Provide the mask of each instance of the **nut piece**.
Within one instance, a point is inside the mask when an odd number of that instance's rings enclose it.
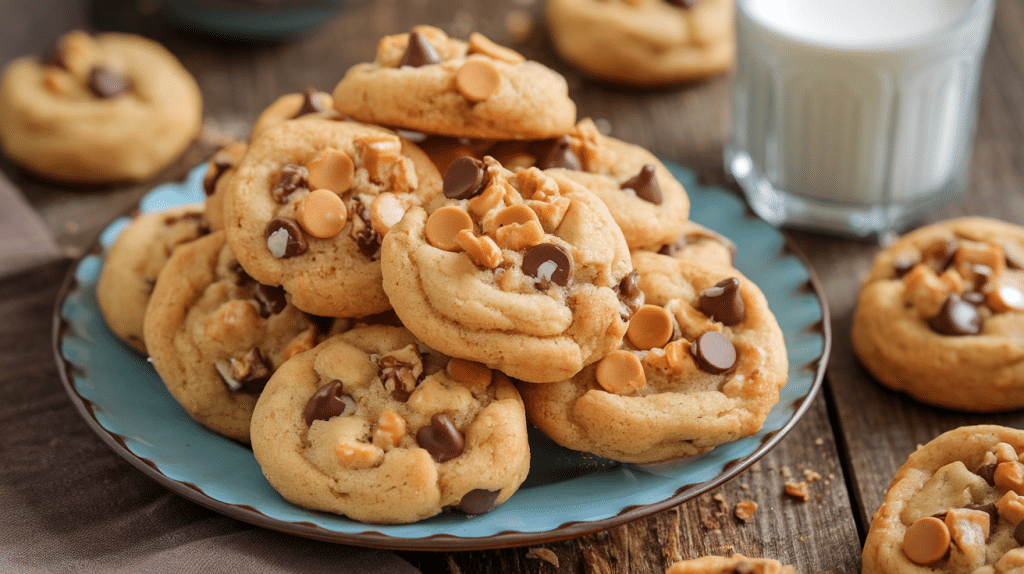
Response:
[[[995,503],[999,516],[1013,524],[1017,524],[1024,520],[1024,497],[1012,491],[1008,491],[1002,498]]]
[[[525,223],[509,223],[496,229],[494,235],[496,241],[502,248],[514,251],[520,251],[538,244],[544,240],[545,234],[538,220],[534,219]],[[528,211],[533,214],[532,210],[525,206],[522,206]]]
[[[999,442],[993,450],[993,455],[994,453],[996,463],[1011,462],[1019,461],[1019,457],[1014,447],[1007,443]]]
[[[969,557],[972,563],[976,557],[985,555],[985,548],[990,529],[990,517],[988,513],[980,510],[960,509],[952,509],[946,513],[945,524],[956,547],[965,555]]]
[[[646,385],[646,377],[640,360],[631,352],[624,350],[616,350],[601,359],[597,366],[595,374],[596,381],[605,390],[616,395],[631,395]]]
[[[472,232],[473,224],[471,216],[464,210],[456,206],[444,206],[431,213],[425,224],[424,233],[427,240],[432,246],[448,251],[458,251],[460,247],[457,239],[459,233],[465,230]]]
[[[916,521],[907,529],[903,542],[904,552],[908,559],[917,564],[924,565],[933,563],[943,558],[949,549],[951,540],[949,529],[943,521],[934,517],[924,517]]]
[[[472,54],[479,53],[490,57],[513,65],[525,61],[525,57],[511,49],[497,44],[482,34],[475,32],[470,35],[469,40],[468,54]]]
[[[494,269],[502,262],[503,258],[501,250],[493,240],[487,236],[475,236],[471,230],[462,229],[456,237],[456,241],[460,248],[465,251],[470,258],[475,263],[489,269]]]
[[[332,191],[337,194],[343,194],[351,188],[354,171],[354,164],[351,158],[344,152],[335,148],[327,148],[320,151],[306,166],[308,173],[308,182],[312,190],[325,189]]]
[[[383,457],[383,453],[381,449],[373,445],[347,440],[337,442],[335,446],[335,454],[342,465],[347,468],[360,469],[370,468],[378,465],[380,461]]]
[[[454,380],[471,385],[485,388],[491,384],[493,375],[493,371],[488,367],[482,363],[456,358],[451,358],[448,362],[446,368],[447,375]]]
[[[330,238],[339,234],[346,224],[348,215],[346,206],[340,196],[328,189],[318,189],[311,192],[298,203],[297,210],[298,221],[305,232],[314,237],[322,239]]]
[[[501,90],[502,80],[500,73],[494,65],[484,60],[470,60],[463,64],[456,73],[455,80],[456,88],[462,96],[471,102],[481,102],[489,99],[494,96]]]
[[[407,401],[416,387],[420,376],[423,372],[422,360],[419,352],[415,345],[410,344],[403,348],[391,352],[382,356],[377,360],[380,380],[385,389],[389,390],[394,398],[402,402]]]
[[[416,175],[409,160],[403,156],[401,143],[397,135],[372,135],[359,138],[354,141],[356,163],[367,170],[370,180],[374,183],[387,186],[397,192],[404,192],[416,187],[417,183]]]
[[[389,409],[385,409],[380,415],[373,433],[373,444],[381,449],[386,450],[399,446],[401,440],[406,434],[406,421],[400,415]]]
[[[648,350],[654,348],[662,348],[670,341],[674,331],[673,318],[663,307],[648,304],[640,307],[633,316],[629,324],[626,335],[632,345],[641,350]]]

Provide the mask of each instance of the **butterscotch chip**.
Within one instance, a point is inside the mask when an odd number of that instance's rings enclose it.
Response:
[[[340,195],[351,189],[354,171],[354,164],[351,158],[344,152],[335,148],[327,148],[320,151],[306,166],[309,174],[307,180],[312,190],[323,189],[330,190]]]
[[[671,339],[673,332],[673,319],[664,308],[654,305],[643,305],[632,317],[627,332],[627,336],[631,344],[640,349],[644,350],[663,347]]]
[[[442,207],[430,214],[424,228],[424,233],[428,242],[435,247],[448,251],[458,251],[460,248],[457,238],[460,232],[464,230],[473,231],[473,222],[471,217],[465,210],[453,205]]]
[[[904,552],[909,559],[917,564],[926,565],[937,561],[943,558],[949,549],[951,538],[949,530],[944,522],[934,517],[925,517],[916,521],[907,529],[903,542]]]
[[[621,395],[630,395],[646,385],[646,377],[641,362],[633,353],[623,350],[617,350],[609,354],[598,363],[595,375],[596,381],[608,392]]]
[[[493,224],[500,227],[511,224],[526,224],[532,221],[539,221],[537,214],[527,205],[523,203],[517,203],[501,209],[495,216],[493,220]]]
[[[1024,464],[1016,461],[1011,462],[1003,462],[999,463],[995,470],[994,476],[995,484],[999,488],[1012,491],[1018,494],[1024,495]]]
[[[348,468],[359,469],[369,468],[377,465],[384,454],[381,449],[373,445],[357,442],[348,441],[338,442],[335,448],[335,454],[341,464]]]
[[[480,102],[490,99],[501,90],[502,80],[500,73],[494,65],[482,60],[469,60],[460,67],[455,76],[456,88],[463,97],[472,102]]]
[[[478,386],[486,387],[491,383],[493,372],[491,369],[482,363],[456,358],[450,358],[446,367],[447,374],[454,380]]]
[[[468,51],[469,54],[479,53],[510,64],[517,64],[525,61],[525,58],[517,52],[509,48],[497,44],[482,34],[475,32],[470,35]]]
[[[490,269],[497,267],[503,259],[501,250],[493,240],[487,236],[475,236],[471,230],[467,229],[462,229],[456,237],[456,241],[459,247],[468,254],[471,259],[476,263]]]
[[[997,281],[993,287],[987,292],[984,302],[996,312],[999,313],[1024,310],[1024,290],[1018,281],[1003,279]]]
[[[347,219],[347,209],[341,197],[333,191],[326,189],[316,189],[300,201],[297,207],[297,215],[299,223],[305,232],[314,237],[324,239],[336,236],[345,226]]]

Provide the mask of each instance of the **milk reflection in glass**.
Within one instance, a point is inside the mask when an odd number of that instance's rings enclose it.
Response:
[[[753,209],[771,223],[867,237],[890,231],[961,194],[966,186],[976,118],[978,78],[994,11],[994,0],[738,0],[737,21],[738,56],[733,95],[733,133],[725,151],[726,165],[739,182]]]

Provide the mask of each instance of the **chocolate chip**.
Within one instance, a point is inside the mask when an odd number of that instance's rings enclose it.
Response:
[[[942,335],[955,336],[977,335],[981,332],[982,318],[977,307],[965,301],[958,294],[950,294],[945,301],[937,315],[928,320],[928,325],[933,331]]]
[[[474,516],[482,514],[494,508],[496,500],[501,490],[474,489],[464,495],[456,507],[457,509],[470,516]]]
[[[434,48],[422,35],[414,31],[409,34],[407,48],[399,63],[399,67],[405,66],[418,67],[425,65],[441,63],[441,59]]]
[[[446,198],[453,199],[469,199],[479,194],[487,183],[486,171],[481,161],[469,156],[461,156],[450,164],[443,177],[443,191]]]
[[[352,202],[349,207],[350,212],[358,216],[363,225],[352,235],[361,254],[370,260],[374,262],[381,246],[381,237],[372,226],[370,214],[363,203],[359,202]]]
[[[997,465],[996,463],[983,465],[976,470],[975,473],[986,481],[991,486],[995,486],[995,480],[994,476]]]
[[[528,249],[523,255],[522,269],[525,274],[536,278],[541,286],[545,287],[548,282],[552,282],[560,286],[567,286],[573,274],[573,262],[568,252],[560,246],[550,243],[541,243]]]
[[[662,193],[656,175],[656,170],[654,164],[645,164],[641,169],[638,174],[621,184],[620,189],[632,189],[639,198],[659,206],[662,202]]]
[[[703,313],[714,320],[719,321],[728,326],[738,325],[745,319],[745,306],[739,291],[739,279],[734,277],[720,281],[713,287],[705,290],[700,294],[697,307]]]
[[[1024,521],[1022,521],[1015,527],[1013,536],[1018,545],[1024,546]]]
[[[275,258],[288,258],[297,256],[307,252],[308,244],[297,222],[283,218],[275,218],[270,221],[265,229],[264,236],[266,240],[268,249]]]
[[[98,97],[104,99],[110,99],[125,94],[131,90],[131,83],[128,78],[117,72],[102,66],[94,66],[89,72],[87,81],[89,89]]]
[[[303,93],[303,103],[292,119],[297,118],[305,115],[321,113],[330,110],[322,105],[319,91],[311,87],[307,87]]]
[[[443,412],[432,415],[430,424],[420,428],[416,436],[418,445],[426,450],[435,462],[440,463],[453,459],[462,454],[465,446],[465,441],[463,436],[449,416]]]
[[[203,180],[203,188],[206,196],[210,196],[214,194],[216,190],[216,186],[219,180],[227,170],[234,166],[231,156],[223,149],[216,152],[210,161],[211,166]]]
[[[737,252],[737,247],[735,243],[727,237],[710,229],[699,229],[687,233],[682,236],[673,243],[664,245],[659,249],[659,253],[664,255],[673,256],[680,250],[689,245],[697,244],[706,241],[715,241],[720,243],[729,251],[731,260],[734,264]]]
[[[253,348],[240,359],[232,358],[226,361],[220,361],[214,365],[222,379],[231,391],[253,394],[261,393],[272,373],[271,367],[259,348]]]
[[[308,180],[309,174],[308,169],[304,166],[289,163],[283,166],[281,170],[281,174],[278,183],[271,189],[271,195],[276,202],[281,203],[287,203],[288,196],[299,190],[309,190]]]
[[[253,297],[257,304],[259,313],[262,318],[267,318],[284,310],[287,304],[285,296],[285,290],[281,287],[272,287],[257,282],[254,288]]]
[[[349,394],[345,393],[342,381],[335,379],[320,387],[307,402],[303,414],[306,424],[310,425],[317,420],[328,420],[336,416],[350,416],[356,411],[356,402]]]
[[[197,236],[208,235],[211,231],[210,224],[204,213],[200,212],[187,212],[177,216],[169,216],[164,219],[165,226],[171,226],[181,222],[191,223],[195,228]]]
[[[635,271],[632,271],[620,281],[618,288],[618,297],[620,304],[620,313],[624,321],[628,321],[644,303],[645,299],[645,295],[638,287],[639,274]]]
[[[737,353],[734,345],[723,335],[716,331],[706,331],[695,340],[692,346],[692,352],[699,367],[706,372],[713,374],[725,373],[734,367],[737,359]]]
[[[540,155],[536,165],[541,170],[553,168],[561,168],[576,171],[582,170],[582,165],[580,160],[571,147],[571,139],[567,136],[561,136],[555,140],[551,145],[544,153]]]
[[[689,10],[695,7],[700,0],[666,0],[669,4],[677,7]]]

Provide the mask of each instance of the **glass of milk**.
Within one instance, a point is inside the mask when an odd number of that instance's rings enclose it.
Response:
[[[753,210],[771,224],[869,238],[898,230],[929,211],[961,195],[966,188],[977,114],[977,95],[981,63],[992,23],[996,0],[737,0],[737,63],[733,89],[733,128],[724,152],[726,167],[739,183]]]

